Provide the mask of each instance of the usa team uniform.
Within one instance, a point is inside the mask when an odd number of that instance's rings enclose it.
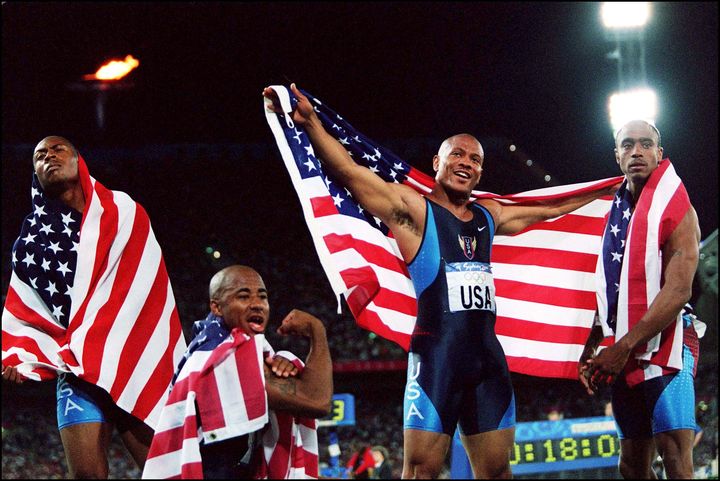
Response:
[[[427,213],[423,239],[417,255],[408,265],[418,300],[418,315],[410,345],[407,380],[404,401],[404,428],[446,433],[452,437],[457,424],[465,436],[515,426],[515,404],[511,380],[504,352],[494,332],[496,317],[495,290],[490,260],[490,254],[495,225],[489,211],[478,204],[472,204],[473,220],[462,222],[446,209],[426,198]]]

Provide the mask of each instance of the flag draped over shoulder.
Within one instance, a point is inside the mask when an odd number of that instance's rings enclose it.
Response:
[[[229,335],[225,329],[221,335],[213,335],[221,329],[211,329],[202,333],[199,342],[192,343],[178,370],[174,384],[152,441],[143,472],[143,478],[155,479],[162,478],[203,479],[200,441],[209,444],[222,441],[254,432],[262,428],[268,421],[267,397],[264,385],[262,350],[264,336],[258,335],[251,337],[236,328]],[[238,453],[239,459],[243,453]]]
[[[668,159],[664,159],[647,180],[632,214],[626,181],[615,196],[602,241],[602,252],[597,261],[597,295],[599,318],[605,336],[622,337],[638,323],[660,291],[661,285],[662,259],[660,253],[664,244],[686,214],[691,205],[686,189]],[[683,323],[680,312],[675,322],[634,351],[634,356],[642,363],[627,363],[626,378],[629,385],[676,371],[682,368]]]
[[[85,161],[80,156],[77,164],[86,206],[82,215],[59,202],[46,197],[34,174],[31,193],[33,212],[27,216],[13,248],[13,269],[2,316],[2,361],[4,366],[16,366],[21,375],[34,380],[54,379],[59,371],[69,372],[108,391],[118,406],[154,427],[166,398],[174,368],[186,347],[172,289],[161,252],[144,209],[123,192],[109,190],[89,175]]]
[[[495,236],[491,258],[496,285],[497,311],[496,331],[512,371],[536,376],[576,378],[578,360],[593,323],[596,307],[594,274],[606,214],[611,206],[608,197],[596,200],[569,214],[537,224],[514,236]],[[417,314],[417,301],[407,268],[391,232],[381,221],[362,209],[346,189],[325,172],[303,128],[294,126],[290,115],[276,114],[266,109],[266,117],[300,200],[305,218],[321,263],[336,295],[343,295],[358,324],[408,349]],[[390,151],[365,136],[316,98],[303,91],[312,103],[326,130],[346,148],[355,162],[368,168],[387,181],[409,185],[422,195],[429,193],[434,185],[434,179],[413,168]],[[521,203],[528,204],[575,195],[619,183],[620,177],[542,189],[506,196],[473,190],[473,198],[491,198],[506,204]],[[278,94],[283,112],[290,112],[297,101],[284,86],[272,86]]]
[[[317,478],[319,473],[317,430],[317,420],[269,409],[265,385],[263,358],[280,356],[292,362],[301,374],[305,364],[293,354],[287,351],[275,352],[262,334],[251,337],[236,327],[230,332],[222,319],[210,313],[206,319],[195,323],[193,327],[194,337],[180,363],[174,376],[172,389],[151,444],[142,478],[162,478],[203,479],[203,468],[200,444],[208,445],[255,432],[258,442],[249,442],[251,448],[260,451],[253,479],[294,479]],[[239,460],[245,453],[237,453]]]

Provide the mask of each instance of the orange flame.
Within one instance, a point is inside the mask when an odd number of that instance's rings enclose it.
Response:
[[[100,67],[95,74],[84,75],[83,78],[87,80],[119,80],[139,65],[139,61],[130,55],[127,55],[124,60],[111,60]]]

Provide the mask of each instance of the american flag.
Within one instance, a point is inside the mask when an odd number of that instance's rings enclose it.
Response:
[[[577,363],[593,323],[596,307],[594,274],[606,214],[609,210],[611,197],[603,197],[567,215],[537,224],[514,236],[495,236],[491,259],[496,284],[497,314],[496,331],[512,371],[536,376],[577,378]],[[408,349],[417,313],[416,296],[406,265],[387,226],[356,203],[351,194],[324,171],[305,132],[293,123],[290,115],[276,114],[266,109],[266,117],[300,200],[305,218],[321,263],[336,295],[343,295],[358,324]],[[424,195],[432,190],[434,179],[412,167],[389,150],[368,138],[316,98],[302,91],[311,101],[326,130],[345,147],[355,162],[370,169],[388,182],[404,183]],[[618,183],[621,176],[595,181],[541,189],[506,196],[480,191],[473,191],[473,198],[491,198],[504,203],[531,203],[579,194]],[[284,86],[271,86],[277,92],[283,112],[290,112],[297,101]]]
[[[270,410],[270,422],[263,432],[262,439],[263,453],[262,464],[256,479],[317,479],[319,475],[319,450],[317,432],[317,420],[305,417],[294,416],[286,412]]]
[[[615,196],[602,239],[602,253],[597,260],[599,320],[606,336],[622,337],[638,323],[660,291],[661,284],[662,260],[659,254],[663,245],[687,212],[691,204],[686,190],[669,160],[665,158],[651,175],[643,189],[633,213],[631,207],[631,198],[625,181]],[[629,385],[682,369],[683,322],[680,312],[675,322],[635,351],[635,358],[644,361],[642,369],[638,363],[630,363],[626,376]]]
[[[221,323],[209,319],[206,328],[191,343],[176,374],[176,378],[169,397],[160,417],[145,464],[142,477],[153,479],[181,478],[186,479],[202,479],[203,475],[200,442],[210,444],[254,432],[262,428],[268,421],[267,395],[264,386],[262,351],[264,336],[260,335],[252,337],[235,328],[230,334]]]
[[[186,348],[172,290],[161,252],[144,209],[123,192],[109,190],[89,175],[85,161],[79,156],[78,168],[86,205],[83,214],[45,196],[34,173],[31,190],[33,212],[26,217],[12,251],[12,274],[2,316],[2,361],[4,366],[16,366],[22,375],[33,380],[53,379],[59,371],[69,372],[108,391],[118,406],[154,427],[166,398],[173,371]]]
[[[305,364],[290,352],[282,351],[275,353],[263,335],[249,336],[237,328],[229,331],[222,320],[211,313],[205,320],[196,322],[193,327],[194,337],[175,373],[173,386],[152,442],[143,473],[143,478],[163,478],[203,479],[200,443],[209,444],[256,432],[259,442],[255,448],[262,450],[254,479],[283,479],[318,478],[317,420],[293,416],[288,413],[270,410],[268,406],[262,360],[269,356],[281,356],[291,361],[302,371]]]
[[[288,412],[274,410],[270,410],[268,423],[261,433],[262,456],[260,465],[256,474],[256,479],[317,479],[319,475],[319,449],[317,432],[318,422],[315,418],[296,416]],[[289,351],[275,351],[266,340],[263,354],[264,358],[280,356],[292,362],[298,369],[298,376],[303,372],[305,365],[299,358]]]

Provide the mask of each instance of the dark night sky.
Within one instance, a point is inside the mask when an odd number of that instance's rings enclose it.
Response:
[[[444,137],[465,130],[482,138],[505,138],[513,142],[562,183],[580,182],[618,175],[606,108],[607,98],[618,86],[616,65],[605,56],[615,46],[605,38],[597,3],[168,3],[2,3],[2,142],[34,144],[49,133],[69,136],[80,148],[89,145],[140,145],[154,143],[273,142],[262,112],[261,90],[265,85],[293,81],[328,104],[370,137],[379,140],[419,137]],[[658,120],[666,151],[685,183],[701,219],[703,238],[717,228],[718,105],[717,2],[699,3],[656,3],[646,33],[647,80],[661,99]],[[109,58],[122,58],[130,53],[142,63],[129,77],[135,88],[111,93],[107,105],[107,133],[101,138],[94,128],[94,102],[90,95],[69,90],[67,84],[93,72]],[[492,175],[522,175],[509,170]],[[271,168],[284,169],[279,159]]]

